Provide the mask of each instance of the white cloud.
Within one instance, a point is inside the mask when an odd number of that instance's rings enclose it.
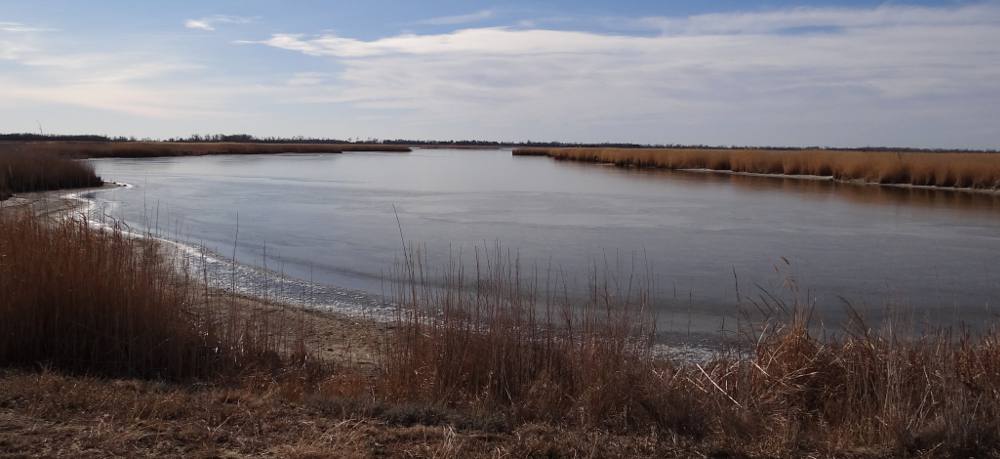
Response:
[[[487,9],[472,13],[463,15],[445,16],[418,21],[418,24],[431,25],[453,25],[474,23],[483,21],[495,17],[495,11]]]
[[[185,28],[208,31],[216,31],[216,24],[246,24],[254,22],[254,18],[225,15],[215,15],[197,19],[187,19],[184,24]]]
[[[414,114],[404,120],[416,133],[430,125],[477,131],[485,137],[508,135],[587,140],[628,140],[652,142],[740,143],[917,144],[954,142],[961,132],[978,132],[960,145],[1000,144],[1000,134],[984,137],[984,115],[1000,118],[1000,22],[1000,8],[995,3],[945,8],[886,6],[870,9],[801,9],[644,20],[647,26],[663,28],[664,33],[655,36],[613,35],[579,31],[503,28],[469,28],[448,33],[424,35],[406,34],[365,41],[331,34],[315,36],[276,34],[259,44],[334,59],[346,69],[326,91],[313,91],[311,100],[353,104],[356,108],[406,110]]]

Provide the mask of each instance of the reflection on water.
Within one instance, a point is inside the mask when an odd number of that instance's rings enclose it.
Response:
[[[802,301],[814,302],[826,321],[842,321],[844,298],[867,314],[876,315],[888,305],[918,321],[980,320],[992,316],[991,304],[1000,294],[1000,198],[996,195],[846,184],[823,180],[804,180],[691,172],[626,169],[510,155],[510,151],[418,150],[409,154],[278,155],[94,160],[104,178],[131,183],[136,188],[98,193],[99,207],[109,214],[224,254],[233,254],[238,215],[237,260],[262,265],[265,244],[270,266],[299,279],[309,279],[348,291],[382,292],[384,275],[401,253],[397,213],[406,239],[423,246],[431,265],[443,265],[458,254],[471,264],[473,248],[498,242],[518,252],[526,269],[554,270],[575,289],[585,289],[588,271],[604,264],[628,266],[636,259],[648,260],[655,277],[661,327],[671,333],[710,332],[735,317],[737,298],[752,299],[766,291],[787,297],[793,285]]]

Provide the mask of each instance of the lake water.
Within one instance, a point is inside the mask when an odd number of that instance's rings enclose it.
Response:
[[[1000,198],[991,195],[842,184],[824,181],[628,169],[557,161],[539,157],[513,157],[509,150],[423,150],[406,153],[356,153],[321,155],[276,155],[92,160],[104,180],[124,182],[133,186],[89,194],[99,212],[232,258],[254,267],[265,264],[294,278],[310,280],[334,299],[312,301],[344,308],[371,303],[384,291],[384,277],[402,253],[397,214],[407,241],[421,245],[431,264],[444,265],[453,254],[499,243],[519,254],[523,267],[560,268],[572,285],[582,287],[593,265],[647,263],[654,276],[662,329],[692,328],[706,333],[735,314],[737,279],[744,303],[765,289],[778,296],[790,296],[790,284],[830,322],[842,320],[844,299],[874,316],[891,304],[920,321],[949,324],[957,320],[978,324],[994,316],[992,307],[1000,298]]]

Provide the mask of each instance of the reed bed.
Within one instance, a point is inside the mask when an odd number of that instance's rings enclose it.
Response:
[[[385,351],[383,388],[391,399],[449,404],[489,413],[504,413],[522,421],[566,422],[590,426],[616,421],[640,430],[648,419],[641,407],[648,397],[659,397],[641,390],[619,390],[652,370],[651,340],[655,329],[649,319],[649,296],[639,287],[626,292],[606,284],[594,287],[590,301],[582,304],[551,296],[542,297],[537,280],[523,277],[513,256],[498,248],[476,254],[482,259],[474,273],[465,273],[459,265],[452,265],[441,287],[421,280],[427,277],[415,252],[396,274],[395,302],[399,305],[394,326],[395,332]]]
[[[271,320],[267,312],[239,307],[236,297],[216,298],[192,280],[178,274],[174,265],[168,262],[156,243],[127,235],[119,227],[96,231],[86,221],[70,219],[54,221],[15,208],[0,212],[0,318],[0,366],[46,366],[70,372],[135,377],[177,379],[227,377],[253,369],[267,369],[293,356],[301,360],[305,356],[297,340],[283,330],[284,325]]]
[[[479,259],[473,273],[454,265],[445,270],[445,285],[432,284],[418,256],[407,257],[393,290],[399,309],[383,357],[384,374],[378,386],[390,401],[427,404],[465,410],[512,425],[540,422],[575,428],[636,434],[655,432],[659,440],[725,455],[775,457],[807,454],[869,456],[979,457],[1000,454],[1000,333],[993,331],[978,336],[946,331],[904,338],[889,327],[870,329],[857,314],[836,339],[816,336],[810,329],[806,307],[771,303],[766,295],[756,305],[768,314],[743,329],[745,344],[705,361],[677,360],[655,350],[649,290],[643,276],[593,275],[589,298],[577,301],[541,293],[537,274],[525,274],[509,254],[497,251]]]
[[[87,142],[53,141],[51,142],[35,142],[9,143],[8,149],[34,153],[42,153],[75,158],[132,158],[186,156],[227,155],[276,154],[285,153],[334,153],[367,151],[390,152],[409,152],[409,147],[394,145],[366,144],[315,144],[236,142]]]
[[[894,184],[987,190],[1000,190],[1000,153],[980,152],[906,152],[806,149],[801,150],[645,148],[641,149],[609,148],[523,148],[514,150],[514,156],[548,156],[558,160],[609,163],[625,167],[640,167],[674,169],[703,169],[744,173],[821,176],[846,181],[857,181],[876,184]]]
[[[96,175],[93,167],[88,163],[66,159],[50,154],[32,154],[4,152],[0,151],[0,200],[6,199],[15,193],[30,192],[66,188],[77,188],[99,186],[103,183],[101,178]]]

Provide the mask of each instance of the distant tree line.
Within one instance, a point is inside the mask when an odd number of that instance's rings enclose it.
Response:
[[[254,143],[287,144],[374,144],[421,146],[487,147],[560,147],[601,148],[669,148],[700,149],[751,149],[774,150],[798,150],[805,149],[861,151],[912,152],[995,152],[1000,151],[996,149],[926,149],[907,147],[871,147],[849,148],[810,146],[741,146],[665,144],[647,144],[612,142],[588,143],[549,141],[430,140],[362,138],[350,138],[344,139],[297,136],[291,137],[258,137],[247,134],[196,134],[186,137],[172,137],[164,139],[142,138],[120,136],[114,137],[102,135],[69,135],[20,133],[0,134],[0,141],[22,142],[43,141],[117,142],[164,142],[187,143]]]
[[[33,141],[87,141],[108,142],[113,140],[109,137],[100,135],[47,135],[28,133],[11,133],[9,134],[0,134],[0,141],[16,141],[20,142]]]

